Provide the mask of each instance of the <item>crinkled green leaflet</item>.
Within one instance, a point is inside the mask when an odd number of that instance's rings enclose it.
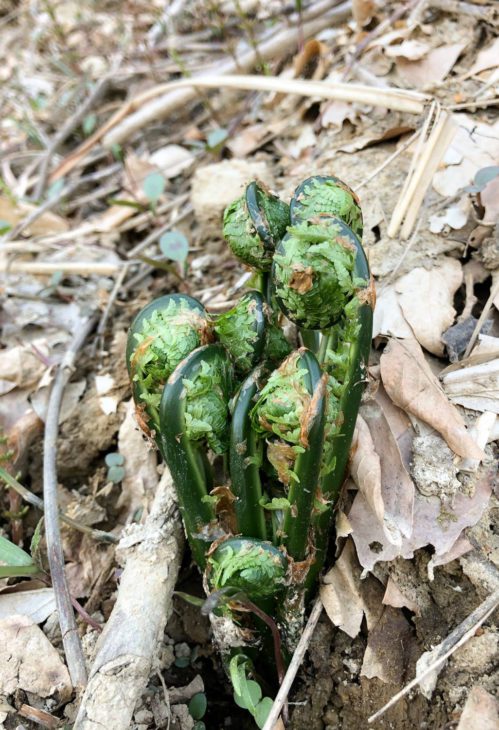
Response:
[[[218,339],[230,354],[234,363],[235,368],[238,373],[245,374],[260,360],[265,344],[266,325],[264,311],[264,302],[261,293],[257,291],[252,291],[245,294],[233,308],[227,312],[218,316],[213,327]]]
[[[267,457],[275,468],[281,482],[287,489],[289,508],[285,509],[279,534],[279,540],[293,559],[299,561],[306,559],[309,526],[321,468],[326,411],[326,378],[314,354],[306,349],[302,349],[289,356],[279,368],[271,374],[251,414],[254,432],[267,435]]]
[[[238,589],[257,604],[263,599],[269,598],[284,589],[288,565],[286,555],[271,543],[260,540],[235,537],[222,542],[210,555],[208,561],[207,575],[211,588],[216,591],[229,587]]]
[[[149,431],[157,431],[159,427],[159,405],[164,385],[175,368],[190,352],[209,341],[210,336],[209,323],[203,306],[194,298],[181,294],[174,294],[160,297],[144,307],[134,320],[129,331],[126,354],[127,366],[132,385],[134,399],[139,412],[145,415],[140,420],[148,422]]]
[[[326,215],[339,218],[360,238],[362,238],[363,228],[362,212],[356,194],[343,182],[334,176],[313,176],[304,181],[297,187],[290,205],[291,226],[307,220],[311,220],[319,216]]]
[[[163,391],[160,406],[160,431],[159,446],[176,485],[180,509],[194,559],[203,568],[205,564],[205,554],[216,535],[215,514],[211,501],[207,498],[212,485],[211,469],[205,454],[208,446],[216,453],[223,453],[227,450],[229,433],[228,404],[233,387],[233,370],[228,355],[220,344],[212,344],[197,349],[178,365],[170,377]]]
[[[354,272],[356,253],[356,238],[349,227],[338,218],[324,217],[319,224],[306,221],[288,229],[287,234],[277,248],[274,258],[272,273],[279,305],[290,319],[303,329],[324,330],[339,320],[345,308],[357,289],[366,286],[366,281],[355,277]]]

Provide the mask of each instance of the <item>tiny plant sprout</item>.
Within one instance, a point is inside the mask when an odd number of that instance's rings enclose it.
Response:
[[[166,188],[166,181],[163,175],[159,171],[155,171],[148,174],[144,179],[142,185],[143,193],[151,205],[155,206]]]
[[[181,263],[186,260],[189,250],[189,242],[183,233],[175,230],[164,233],[159,240],[159,246],[163,254],[170,259]]]
[[[133,321],[127,343],[127,363],[139,423],[158,447],[172,475],[191,554],[201,571],[207,596],[201,610],[212,615],[214,629],[234,691],[235,702],[249,711],[259,728],[264,725],[273,701],[262,690],[262,685],[276,691],[301,631],[308,604],[325,561],[334,512],[342,485],[362,392],[366,381],[371,339],[374,292],[362,243],[362,214],[358,199],[346,184],[334,177],[314,176],[300,184],[288,205],[255,180],[225,211],[222,231],[234,255],[255,272],[249,289],[228,311],[212,317],[197,300],[182,294],[169,294],[148,304]],[[163,253],[177,261],[187,250],[174,231],[160,242]],[[204,700],[198,699],[190,712],[201,723]],[[282,327],[286,316],[296,326],[288,339]]]

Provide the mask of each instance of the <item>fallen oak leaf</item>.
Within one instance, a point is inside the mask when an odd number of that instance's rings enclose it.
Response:
[[[376,452],[369,428],[360,414],[357,419],[352,449],[353,453],[350,470],[351,476],[358,488],[364,495],[371,507],[379,522],[383,524],[385,510],[381,488],[381,469],[380,458]]]
[[[398,406],[429,424],[441,434],[451,449],[458,455],[464,458],[482,459],[485,455],[468,433],[463,419],[455,407],[450,403],[425,359],[421,348],[416,340],[397,340],[391,339],[385,349],[380,361],[381,375],[385,389],[392,400]]]
[[[380,460],[381,472],[381,493],[385,509],[383,519],[384,530],[390,542],[401,545],[403,537],[408,537],[412,534],[415,487],[412,480],[404,465],[396,439],[391,429],[390,424],[379,404],[374,401],[369,401],[362,406],[362,416],[369,428],[373,443]]]
[[[454,295],[461,284],[463,276],[462,267],[457,260],[450,258],[445,258],[439,266],[434,266],[429,270],[419,267],[413,270],[398,280],[395,286],[399,303],[405,319],[413,330],[415,338],[428,351],[438,356],[442,356],[444,346],[440,335],[453,323],[456,313],[453,304]]]
[[[404,539],[401,546],[392,545],[387,541],[382,529],[376,520],[362,493],[357,493],[348,516],[349,521],[353,529],[352,534],[360,564],[368,571],[372,571],[376,563],[391,561],[398,557],[413,559],[415,551],[427,545],[434,545],[434,558],[442,557],[441,565],[455,558],[453,550],[459,537],[466,528],[475,525],[480,519],[486,508],[490,498],[495,473],[491,471],[483,474],[476,482],[472,497],[461,493],[454,496],[451,507],[443,505],[438,496],[425,496],[416,491],[414,505],[414,521],[412,534],[409,539]],[[431,568],[429,572],[431,578]]]
[[[364,613],[369,630],[377,624],[383,610],[381,602],[383,591],[381,584],[372,576],[361,581],[361,571],[353,542],[348,538],[340,556],[333,566],[326,574],[320,590],[320,597],[329,618],[334,625],[339,627],[352,638],[356,637],[360,630]]]

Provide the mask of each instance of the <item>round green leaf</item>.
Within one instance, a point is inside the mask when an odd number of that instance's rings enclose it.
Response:
[[[259,684],[253,680],[249,680],[243,683],[241,695],[234,693],[234,700],[239,707],[246,709],[253,713],[256,707],[260,701],[262,696],[262,691]]]
[[[191,716],[194,720],[201,720],[205,714],[207,707],[207,702],[206,695],[201,692],[194,695],[191,699],[188,706],[189,712]]]
[[[0,235],[2,235],[6,233],[12,228],[11,224],[7,221],[0,219]]]
[[[108,467],[118,466],[122,466],[124,463],[124,457],[120,453],[115,452],[109,453],[105,456],[105,462]]]
[[[189,244],[187,238],[180,231],[173,230],[162,235],[159,241],[159,245],[162,252],[165,256],[174,261],[183,262],[187,257],[189,249]]]
[[[108,471],[108,479],[114,483],[118,483],[124,479],[125,473],[125,469],[120,466],[111,466]]]
[[[92,113],[86,116],[83,121],[82,126],[83,131],[85,136],[89,136],[95,128],[97,123],[97,115]]]
[[[265,697],[258,704],[255,711],[255,719],[256,723],[260,729],[264,727],[266,721],[273,705],[273,701],[270,697]]]
[[[227,130],[219,128],[212,131],[208,134],[207,139],[207,145],[210,149],[214,149],[218,147],[223,144],[228,137],[228,133]]]
[[[159,172],[152,172],[146,176],[143,182],[143,191],[148,200],[152,202],[156,202],[165,190],[166,182],[164,176]]]
[[[487,166],[477,171],[474,178],[474,182],[477,187],[479,187],[480,191],[484,189],[488,184],[490,182],[498,176],[499,176],[499,166]]]

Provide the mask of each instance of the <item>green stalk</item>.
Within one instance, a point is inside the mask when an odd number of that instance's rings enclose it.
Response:
[[[340,374],[335,371],[335,364],[328,349],[323,366],[332,375],[341,377],[342,390],[339,398],[337,422],[340,426],[338,432],[333,434],[325,448],[327,451],[325,461],[334,464],[334,468],[321,477],[317,503],[323,505],[322,509],[317,511],[312,518],[312,532],[316,552],[314,563],[307,577],[307,587],[312,586],[324,564],[333,512],[337,502],[343,482],[362,394],[367,380],[367,369],[372,337],[373,303],[369,300],[372,296],[370,286],[360,290],[346,309],[345,318],[341,331],[349,336],[339,342],[338,349],[346,361],[345,372]],[[368,263],[362,245],[357,241],[357,252],[354,274],[368,282],[370,278]]]
[[[214,537],[210,535],[210,528],[215,519],[215,510],[208,497],[206,468],[208,464],[200,456],[198,449],[193,442],[186,416],[189,404],[186,383],[194,383],[207,366],[212,367],[220,376],[222,390],[229,391],[232,377],[228,356],[220,345],[207,345],[194,351],[175,369],[163,391],[160,406],[160,432],[158,441],[161,452],[171,472],[176,486],[180,510],[194,559],[200,567],[204,567],[206,560],[205,554]],[[200,439],[200,449],[206,448],[204,439]],[[224,412],[220,417],[226,421],[228,415]],[[217,383],[214,388],[221,387]]]
[[[299,331],[302,342],[305,347],[310,350],[316,354],[318,353],[321,341],[320,332],[315,330],[300,329]]]
[[[326,400],[326,379],[315,356],[309,351],[304,350],[301,355],[299,365],[307,370],[307,386],[312,397],[308,409],[303,418],[301,440],[305,450],[297,456],[293,471],[296,477],[290,483],[288,497],[291,507],[286,510],[283,526],[284,537],[283,544],[291,557],[296,561],[302,561],[307,557],[309,538],[308,532],[317,489],[321,466],[324,435]]]
[[[254,400],[259,390],[261,378],[265,369],[261,366],[253,371],[243,384],[236,398],[232,416],[230,436],[230,469],[232,490],[236,498],[235,507],[238,530],[244,536],[265,540],[267,536],[264,510],[260,503],[262,496],[260,473],[259,439],[252,426],[249,414],[254,405]]]

